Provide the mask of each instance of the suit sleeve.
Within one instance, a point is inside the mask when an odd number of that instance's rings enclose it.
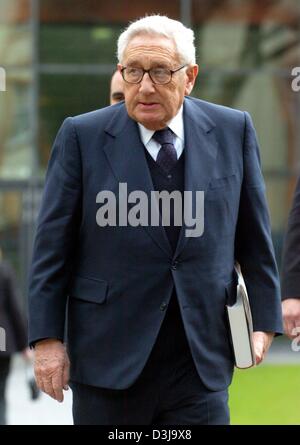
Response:
[[[282,299],[293,298],[300,298],[300,177],[299,177],[293,202],[288,221],[287,232],[286,232],[283,250],[282,267]]]
[[[81,220],[81,160],[79,146],[75,129],[72,118],[68,118],[64,122],[58,133],[54,143],[47,171],[45,185],[37,224],[29,282],[29,345],[33,344],[38,340],[44,338],[56,338],[63,341],[64,337],[65,317],[67,298],[67,290],[72,271]]]
[[[261,164],[256,134],[249,114],[245,112],[245,122],[243,156],[243,180],[240,199],[240,203],[235,246],[235,258],[240,264],[248,292],[252,312],[254,331],[283,333],[280,297],[280,286],[278,273],[271,236],[270,221],[268,208],[265,193],[265,186],[261,171]]]

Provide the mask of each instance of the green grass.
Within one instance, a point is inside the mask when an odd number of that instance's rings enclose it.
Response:
[[[247,370],[236,370],[233,381],[230,387],[230,401],[231,425],[283,425],[300,424],[300,364],[298,365],[265,365],[255,368]]]

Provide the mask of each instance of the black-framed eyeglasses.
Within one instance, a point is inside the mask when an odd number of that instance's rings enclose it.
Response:
[[[149,73],[148,74],[151,80],[154,84],[163,85],[167,84],[171,81],[173,74],[177,72],[187,66],[187,64],[180,66],[177,70],[172,70],[165,68],[159,67],[155,67],[148,70],[141,68],[128,66],[121,69],[122,76],[125,81],[132,84],[137,84],[141,82],[143,78],[145,73]]]

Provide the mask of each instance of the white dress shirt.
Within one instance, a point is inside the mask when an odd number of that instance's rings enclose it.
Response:
[[[177,160],[181,155],[184,148],[184,136],[183,113],[183,104],[178,112],[169,122],[166,126],[172,130],[174,134],[174,146],[176,150],[177,154]],[[157,155],[162,145],[157,142],[152,137],[155,132],[154,130],[150,130],[144,127],[142,124],[138,123],[141,139],[145,147],[154,160],[156,161]]]

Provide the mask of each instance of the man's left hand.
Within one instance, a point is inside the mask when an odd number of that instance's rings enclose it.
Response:
[[[257,365],[261,363],[265,357],[266,354],[272,342],[275,333],[257,331],[253,333],[253,341],[255,354],[256,362]]]

